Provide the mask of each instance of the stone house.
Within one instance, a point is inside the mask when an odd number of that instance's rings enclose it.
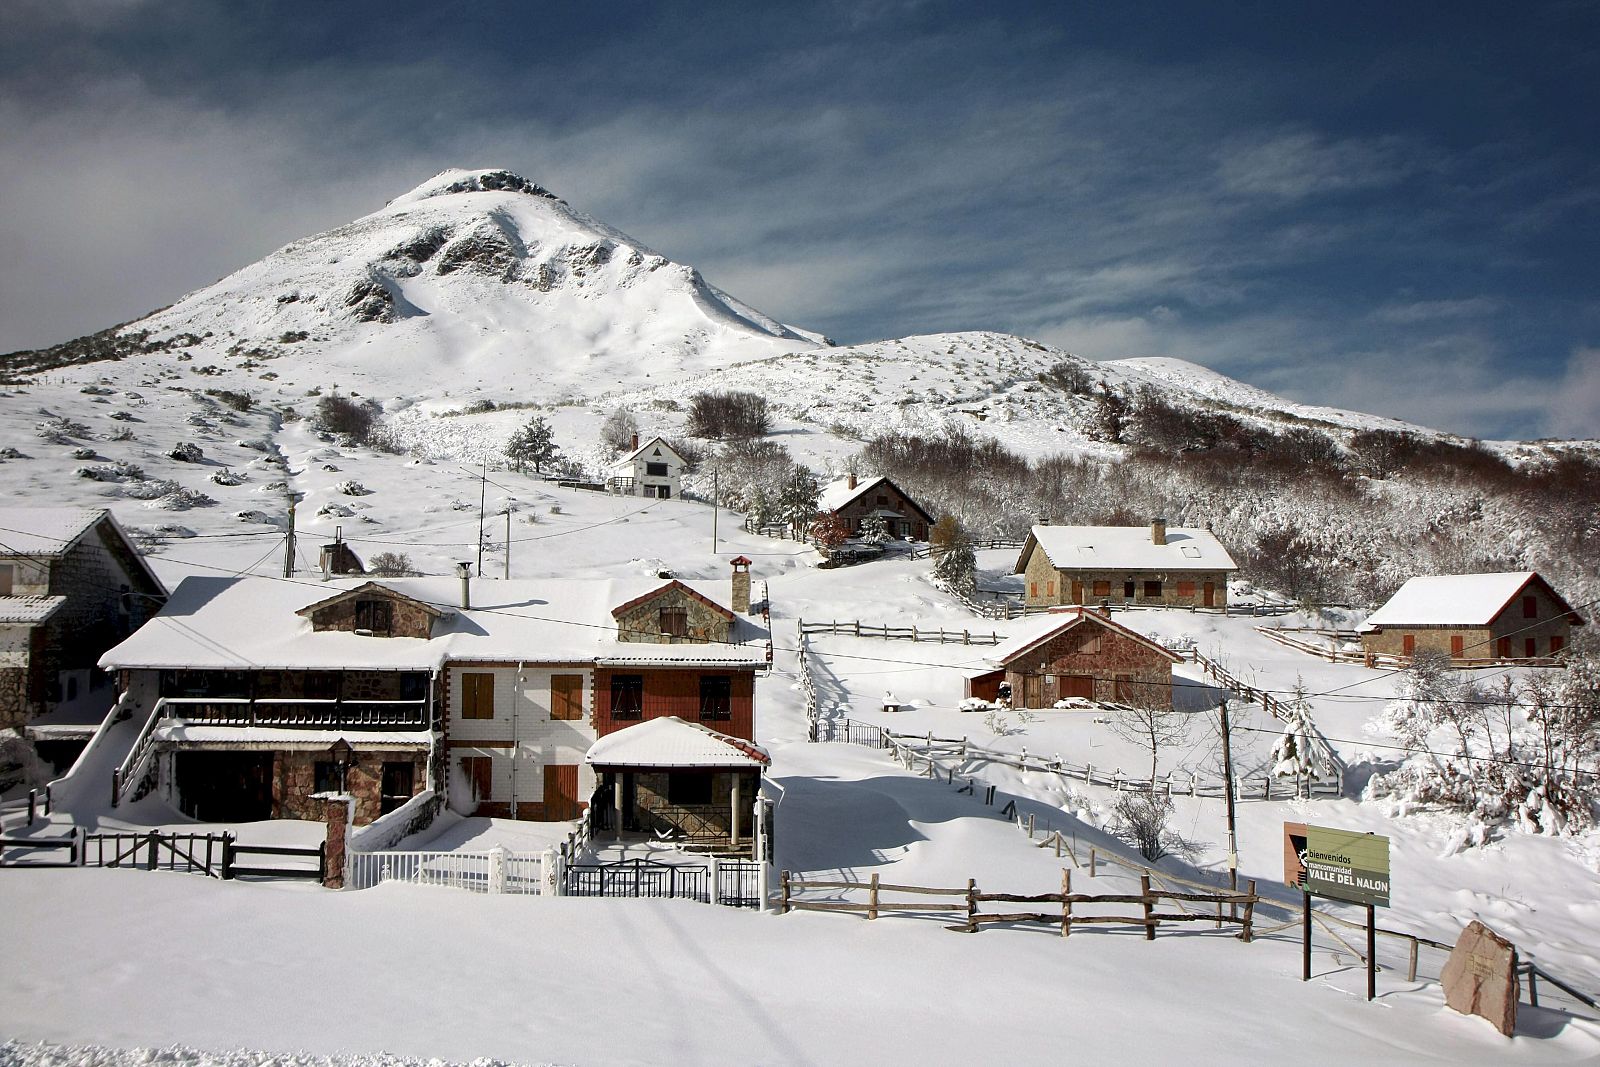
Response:
[[[5,507],[0,508],[0,728],[22,728],[44,759],[63,771],[82,749],[113,703],[114,693],[94,666],[98,657],[156,612],[166,595],[165,588],[110,512],[105,509]]]
[[[344,790],[356,795],[354,821],[360,826],[425,794],[460,814],[551,820],[575,819],[588,808],[600,782],[583,757],[599,737],[670,714],[749,741],[754,672],[766,665],[766,631],[716,604],[711,584],[652,579],[508,581],[424,578],[308,583],[262,578],[194,578],[179,586],[167,611],[104,657],[101,665],[119,673],[123,705],[143,731],[112,786],[119,799],[156,792],[188,814],[210,821],[319,816],[313,793]]]
[[[818,509],[820,514],[832,514],[841,521],[851,536],[859,535],[863,523],[872,516],[881,519],[888,534],[892,538],[926,541],[936,519],[888,478],[880,476],[861,481],[852,473],[823,486],[818,498]]]
[[[996,701],[1002,683],[1009,685],[1012,707],[1034,709],[1050,708],[1067,699],[1150,706],[1171,707],[1172,665],[1181,659],[1169,649],[1091,609],[1081,608],[1052,612],[1029,623],[1022,633],[995,647],[985,658],[991,669],[968,675],[964,696]]]
[[[609,491],[616,494],[657,498],[676,498],[681,496],[681,476],[688,462],[662,437],[653,437],[641,446],[637,433],[633,437],[631,451],[616,461],[609,470],[607,485]]]
[[[1458,662],[1536,660],[1559,655],[1569,644],[1572,628],[1586,622],[1541,575],[1531,571],[1481,574],[1412,577],[1359,628],[1364,652],[1407,658],[1422,649],[1440,650]]]
[[[1226,608],[1228,578],[1239,568],[1228,552],[1209,530],[1168,526],[1158,518],[1149,527],[1033,526],[1028,534],[1013,572],[1024,575],[1024,595],[1027,606],[1140,604],[1166,606]]]

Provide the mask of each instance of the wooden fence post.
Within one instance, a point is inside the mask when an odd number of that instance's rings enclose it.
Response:
[[[234,853],[233,846],[233,836],[230,832],[224,831],[222,845],[221,878],[225,880],[231,880],[233,876]]]
[[[1153,908],[1153,901],[1151,895],[1149,874],[1141,874],[1140,883],[1146,940],[1153,940],[1155,936],[1155,924],[1152,918]]]
[[[1029,839],[1032,840],[1034,836],[1035,817],[1034,813],[1029,813],[1027,821],[1027,834]]]
[[[157,865],[157,851],[159,836],[158,831],[152,830],[148,835],[148,854],[146,870],[155,870]]]
[[[786,869],[781,872],[781,914],[787,914],[790,910],[791,882],[790,872]]]
[[[1097,876],[1097,852],[1096,847],[1091,845],[1089,849],[1089,875],[1092,879]]]
[[[870,878],[869,893],[868,920],[875,920],[878,916],[880,875],[875,871]]]
[[[977,932],[977,892],[975,880],[969,877],[966,897],[967,901],[967,924],[965,932],[972,933]]]
[[[1063,938],[1069,937],[1072,906],[1070,897],[1071,891],[1071,872],[1067,869],[1062,869],[1062,909],[1061,934]],[[1058,835],[1058,855],[1059,853],[1059,833]]]
[[[1252,879],[1247,882],[1248,898],[1245,903],[1243,914],[1243,926],[1241,936],[1241,940],[1246,943],[1250,943],[1253,939],[1253,910],[1256,899],[1256,880]]]
[[[1418,940],[1412,936],[1409,940],[1409,948],[1407,982],[1415,982],[1418,960]],[[1530,971],[1530,992],[1532,989],[1531,980],[1532,976]],[[1532,1002],[1536,1005],[1536,999]]]

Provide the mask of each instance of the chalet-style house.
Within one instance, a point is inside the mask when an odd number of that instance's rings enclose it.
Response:
[[[642,445],[635,434],[631,451],[616,461],[610,469],[607,484],[608,490],[614,494],[658,498],[678,498],[681,494],[681,477],[687,461],[661,437],[653,437]]]
[[[1013,571],[1024,575],[1025,603],[1029,606],[1125,604],[1226,608],[1228,577],[1239,568],[1210,530],[1173,527],[1158,519],[1148,527],[1033,526]]]
[[[1164,707],[1171,707],[1172,666],[1180,658],[1163,646],[1090,608],[1067,609],[1030,619],[1022,632],[992,649],[985,659],[993,668],[967,676],[965,696],[997,701],[1002,682],[1009,687],[1012,707],[1031,709],[1053,708],[1058,702],[1075,698],[1090,701]]]
[[[885,531],[892,538],[925,541],[936,519],[888,478],[880,476],[861,481],[852,473],[823,487],[818,496],[818,513],[833,515],[842,522],[851,536],[859,535],[864,521],[874,517],[882,520]]]
[[[253,578],[189,578],[177,588],[166,610],[101,661],[119,674],[124,703],[147,728],[145,753],[136,745],[114,788],[122,798],[153,790],[188,813],[209,821],[322,816],[314,794],[344,790],[356,796],[354,821],[361,826],[430,789],[457,813],[540,820],[576,819],[598,795],[600,825],[705,838],[749,824],[704,798],[756,799],[748,753],[733,765],[590,763],[584,758],[599,739],[671,717],[752,750],[754,673],[766,666],[766,631],[718,603],[729,587],[662,579],[492,581],[422,578],[310,583]]]
[[[112,706],[115,694],[95,665],[100,655],[124,638],[158,610],[167,592],[108,510],[83,508],[0,507],[0,728],[22,728],[44,759],[63,770],[80,752]]]
[[[1412,577],[1359,628],[1364,652],[1410,658],[1419,649],[1436,649],[1459,661],[1540,659],[1557,655],[1568,645],[1572,626],[1584,625],[1584,619],[1536,571]]]

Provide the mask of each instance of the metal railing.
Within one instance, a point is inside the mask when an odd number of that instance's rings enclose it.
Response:
[[[384,882],[394,882],[460,889],[474,892],[540,895],[544,874],[543,859],[540,853],[519,853],[491,850],[483,852],[406,851],[359,853],[347,853],[346,889],[367,889]]]

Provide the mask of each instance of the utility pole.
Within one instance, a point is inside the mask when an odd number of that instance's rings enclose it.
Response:
[[[718,534],[719,502],[719,471],[713,470],[713,532],[712,555],[716,554],[717,550]]]
[[[288,504],[288,527],[285,540],[285,555],[283,567],[283,578],[292,578],[294,566],[295,542],[296,502],[292,495]]]
[[[508,581],[510,577],[512,514],[512,507],[515,501],[508,497],[506,507],[506,527],[504,573],[504,579]]]
[[[1228,861],[1230,892],[1237,892],[1237,873],[1238,861],[1236,839],[1235,801],[1234,778],[1231,757],[1231,733],[1228,711],[1228,701],[1223,699],[1220,708],[1225,785],[1226,812],[1228,840]],[[1230,905],[1230,913],[1236,906]]]
[[[479,514],[480,522],[477,561],[477,575],[482,578],[483,572],[484,541],[486,535],[485,526],[486,487],[487,481],[487,457],[483,461],[483,469],[480,484],[480,510]]]

